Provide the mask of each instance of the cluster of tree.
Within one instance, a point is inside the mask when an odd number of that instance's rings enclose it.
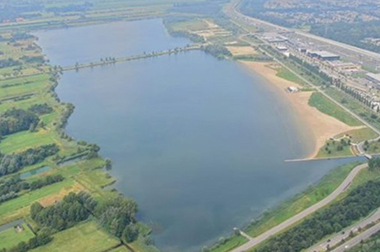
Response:
[[[54,231],[60,231],[64,230],[73,226],[77,223],[86,220],[90,216],[91,212],[95,210],[97,203],[89,194],[83,192],[77,193],[79,194],[71,193],[64,197],[62,201],[52,206],[44,208],[40,203],[34,203],[31,207],[31,218],[42,227],[44,227]]]
[[[36,248],[40,246],[45,245],[52,241],[54,239],[53,238],[46,234],[40,234],[32,238],[27,242],[21,242],[17,245],[16,246],[9,249],[4,249],[0,250],[0,252],[25,252]]]
[[[27,130],[34,128],[38,125],[39,119],[37,115],[29,111],[14,108],[5,112],[0,118],[0,136],[3,136],[22,131]]]
[[[23,168],[27,166],[36,164],[42,161],[46,158],[55,154],[58,153],[59,149],[56,144],[49,144],[51,145],[46,145],[35,148],[31,148],[23,152],[15,154],[5,155],[0,155],[0,176],[2,176],[18,172]]]
[[[218,58],[219,59],[223,59],[226,57],[231,57],[232,55],[230,51],[224,46],[220,44],[210,44],[212,45],[208,45],[202,48],[205,52],[214,56]]]
[[[370,237],[369,239],[362,241],[356,246],[346,251],[351,252],[380,252],[380,232],[378,232],[378,233]]]
[[[20,40],[25,40],[29,39],[34,38],[34,36],[30,34],[26,33],[14,33],[13,35],[12,33],[11,41],[14,42]]]
[[[45,63],[45,58],[42,56],[24,56],[20,58],[22,59],[21,60],[26,63],[32,64],[33,63],[37,64],[41,64]]]
[[[380,168],[380,158],[373,158],[369,160],[368,165],[369,169],[372,170],[376,170]]]
[[[25,2],[24,4],[12,3],[12,1],[8,1],[8,3],[3,3],[0,7],[0,23],[6,21],[14,21],[18,18],[20,17],[24,17],[25,14],[29,12],[37,12],[43,9],[41,4],[32,2],[30,3]]]
[[[21,64],[21,62],[17,60],[11,59],[13,58],[7,58],[9,59],[4,59],[0,60],[0,68],[5,68],[9,67],[20,66]]]
[[[131,242],[137,239],[139,232],[138,227],[134,224],[136,223],[135,216],[137,212],[137,204],[133,201],[120,196],[116,199],[112,199],[103,204],[97,211],[99,217],[100,215],[100,222],[111,234],[123,239],[127,242]]]
[[[36,104],[32,106],[28,109],[29,111],[35,114],[40,115],[48,114],[53,112],[53,108],[51,107],[46,103],[42,104]]]
[[[306,70],[308,75],[314,74],[319,77],[323,80],[329,84],[331,84],[333,79],[328,75],[321,71],[320,70],[318,66],[314,65],[311,64],[293,55],[290,55],[289,59],[295,62],[301,66]]]
[[[380,52],[380,46],[372,44],[365,42],[364,38],[376,38],[380,37],[380,21],[376,20],[367,22],[362,21],[353,23],[341,22],[336,22],[331,24],[327,27],[323,24],[312,25],[310,32],[314,34],[332,39],[338,41],[346,43],[362,48],[376,52]]]
[[[328,235],[340,231],[354,222],[367,215],[380,206],[380,197],[377,196],[380,194],[380,181],[375,182],[371,181],[351,191],[348,196],[339,202],[333,204],[329,207],[316,213],[295,227],[272,239],[268,243],[262,247],[257,249],[256,252],[297,252],[308,248]]]

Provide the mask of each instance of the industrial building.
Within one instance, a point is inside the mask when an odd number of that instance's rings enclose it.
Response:
[[[307,51],[307,55],[312,58],[316,58],[323,61],[333,61],[340,60],[340,56],[332,53],[331,52],[323,51]]]

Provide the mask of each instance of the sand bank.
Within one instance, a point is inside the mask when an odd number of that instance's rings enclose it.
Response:
[[[251,70],[263,77],[271,83],[276,90],[288,100],[293,107],[297,115],[297,117],[307,125],[312,135],[315,145],[313,152],[308,157],[315,157],[320,149],[325,145],[327,139],[350,130],[361,128],[363,126],[356,127],[352,127],[332,117],[321,112],[315,108],[308,105],[308,101],[313,92],[286,93],[285,89],[290,86],[299,87],[301,86],[297,84],[276,76],[277,71],[269,66],[273,66],[274,63],[245,62],[243,64]]]

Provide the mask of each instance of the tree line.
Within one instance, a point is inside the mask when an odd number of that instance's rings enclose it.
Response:
[[[14,154],[4,155],[0,154],[0,177],[6,175],[18,172],[23,168],[27,166],[36,164],[43,161],[47,157],[57,154],[59,150],[58,146],[55,144],[48,144],[50,145],[45,145],[35,148],[30,148],[23,152]]]
[[[9,179],[4,180],[0,180],[0,204],[11,199],[13,199],[19,196],[19,192],[24,191],[31,190],[36,190],[48,185],[63,181],[64,177],[61,175],[50,175],[48,176],[43,178],[32,182],[32,183],[23,180],[18,177],[14,177]]]

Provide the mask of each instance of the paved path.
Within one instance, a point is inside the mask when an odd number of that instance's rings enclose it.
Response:
[[[359,172],[366,168],[367,168],[367,164],[363,164],[354,168],[347,177],[341,184],[337,189],[324,199],[294,216],[262,234],[254,238],[252,238],[245,244],[231,251],[232,252],[243,252],[248,250],[282,231],[287,228],[293,225],[302,220],[306,217],[320,209],[330,203],[338,197],[342,192],[346,191],[351,184],[353,180]]]

